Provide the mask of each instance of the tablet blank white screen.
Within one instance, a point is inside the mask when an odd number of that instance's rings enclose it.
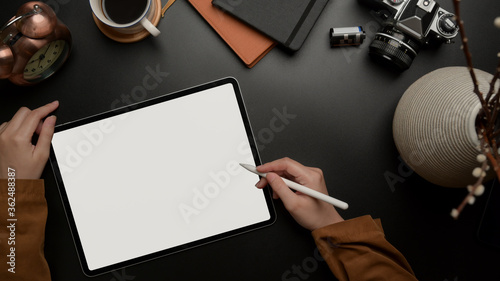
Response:
[[[263,193],[254,187],[259,177],[241,168],[238,163],[255,164],[232,84],[220,86],[63,131],[55,133],[52,143],[85,256],[90,270],[97,269],[260,222],[268,220],[270,216]]]

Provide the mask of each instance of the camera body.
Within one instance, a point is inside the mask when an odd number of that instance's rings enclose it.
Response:
[[[357,0],[362,4],[367,6],[376,11],[381,16],[384,21],[381,28],[377,33],[373,41],[370,46],[370,55],[375,59],[387,62],[401,70],[408,69],[419,50],[421,46],[433,43],[452,43],[452,39],[455,38],[458,32],[458,26],[454,20],[454,15],[440,7],[438,3],[433,0]]]

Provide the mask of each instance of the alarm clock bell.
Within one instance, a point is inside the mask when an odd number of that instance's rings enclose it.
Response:
[[[28,2],[20,7],[16,15],[0,29],[0,79],[8,79],[15,84],[20,85],[32,85],[40,82],[51,76],[54,73],[63,65],[69,55],[71,49],[72,41],[71,35],[68,28],[57,18],[53,10],[47,5],[42,2]]]

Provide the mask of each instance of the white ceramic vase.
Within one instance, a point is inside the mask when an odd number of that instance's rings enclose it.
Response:
[[[475,182],[471,171],[480,164],[475,160],[479,152],[479,142],[475,128],[475,121],[480,108],[479,98],[473,93],[473,82],[466,67],[446,67],[431,72],[420,78],[409,87],[400,100],[396,109],[393,122],[393,132],[394,140],[403,160],[418,174],[425,179],[437,185],[449,187],[464,187]],[[487,94],[492,75],[483,71],[475,69],[481,91]]]

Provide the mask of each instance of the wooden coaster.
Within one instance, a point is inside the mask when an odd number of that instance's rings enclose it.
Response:
[[[118,42],[123,43],[131,43],[136,42],[142,40],[151,34],[145,29],[137,33],[129,34],[118,33],[115,29],[107,25],[102,22],[92,13],[95,22],[101,32],[111,39]],[[161,0],[153,0],[151,9],[154,9],[155,13],[151,21],[154,26],[158,26],[159,22],[161,18]]]

